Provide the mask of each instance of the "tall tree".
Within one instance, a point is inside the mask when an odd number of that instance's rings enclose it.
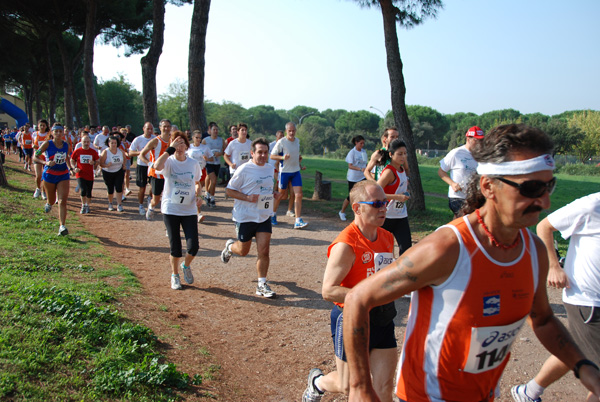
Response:
[[[158,112],[157,97],[156,78],[157,66],[161,55],[164,42],[164,32],[165,0],[153,0],[153,22],[152,41],[149,49],[146,55],[141,59],[143,98],[143,106],[144,120],[152,122],[154,126],[158,126]]]
[[[206,36],[209,16],[210,4],[210,0],[194,0],[189,49],[188,70],[188,111],[191,130],[199,129],[205,132],[208,127],[206,119],[204,103],[205,54],[206,46]]]
[[[410,188],[411,197],[408,204],[411,209],[420,210],[425,210],[425,199],[418,166],[413,136],[405,102],[406,88],[402,70],[403,64],[400,55],[396,25],[407,28],[411,28],[422,23],[426,18],[437,16],[437,11],[443,7],[441,0],[353,0],[364,6],[368,7],[375,6],[381,8],[383,19],[384,37],[387,59],[387,65],[391,88],[391,97],[392,109],[400,136],[405,142],[407,146],[409,168],[411,173]]]

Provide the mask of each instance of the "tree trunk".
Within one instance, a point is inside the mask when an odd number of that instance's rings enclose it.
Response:
[[[94,46],[95,39],[98,33],[96,21],[97,11],[97,0],[86,0],[87,8],[85,32],[83,38],[84,45],[83,60],[83,74],[86,98],[88,106],[88,113],[90,125],[100,125],[99,111],[95,89],[95,83],[93,70]]]
[[[164,42],[164,32],[165,0],[153,0],[153,25],[152,42],[147,54],[141,60],[143,87],[143,106],[144,120],[152,123],[156,128],[159,122],[157,104],[157,97],[156,78],[157,66],[161,55]]]
[[[38,120],[41,119],[42,112],[41,97],[41,88],[40,90],[41,79],[35,79],[33,85],[33,90],[32,88],[34,98],[35,106],[35,119],[32,115],[32,126],[37,123]]]
[[[62,37],[62,33],[57,33],[57,41],[63,66],[63,79],[64,103],[65,121],[62,123],[67,126],[71,126],[73,121],[73,106],[74,92],[73,71],[70,58]]]
[[[49,40],[45,40],[45,44],[48,78],[48,90],[49,94],[48,113],[47,119],[51,125],[55,121],[56,103],[56,86],[54,78],[54,74],[51,55],[50,49],[50,45]],[[42,117],[40,116],[38,120]]]
[[[207,125],[204,106],[204,90],[206,37],[210,5],[210,0],[195,0],[192,18],[189,52],[188,71],[188,111],[191,131],[198,129],[204,132],[207,131]]]
[[[395,7],[391,0],[379,0],[382,10],[386,51],[387,59],[387,64],[391,87],[391,102],[396,124],[401,138],[406,144],[410,174],[409,189],[411,197],[407,204],[410,209],[420,211],[425,210],[425,202],[423,189],[420,176],[413,136],[406,109],[405,99],[406,89],[402,70],[403,66],[400,55],[396,28]]]

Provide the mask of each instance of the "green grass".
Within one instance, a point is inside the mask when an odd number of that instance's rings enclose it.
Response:
[[[115,307],[119,298],[138,291],[139,284],[131,272],[124,266],[111,263],[96,238],[84,231],[73,215],[68,218],[71,235],[64,237],[57,236],[58,223],[54,217],[43,213],[40,202],[32,199],[30,189],[22,183],[31,178],[7,167],[9,188],[0,188],[0,328],[0,400],[29,401],[61,400],[68,401],[93,400],[113,400],[162,401],[179,399],[189,385],[202,383],[202,377],[197,375],[192,378],[178,370],[159,353],[157,338],[151,330],[128,320]],[[113,285],[108,285],[102,278],[110,278]],[[206,372],[211,378],[216,370],[212,369]]]

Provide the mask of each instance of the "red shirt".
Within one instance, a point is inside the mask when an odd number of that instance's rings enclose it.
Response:
[[[89,165],[89,161],[95,161],[99,159],[97,151],[91,148],[86,150],[82,148],[78,148],[72,154],[71,158],[76,161],[76,167],[80,169],[80,170],[76,175],[77,178],[81,178],[92,181],[94,180],[94,165],[90,164]]]

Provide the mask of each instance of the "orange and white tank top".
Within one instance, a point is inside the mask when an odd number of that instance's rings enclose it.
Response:
[[[405,401],[493,401],[495,388],[509,359],[511,346],[531,309],[538,282],[538,265],[536,247],[531,233],[526,229],[521,229],[522,252],[513,262],[504,263],[492,259],[482,246],[465,216],[456,220],[445,226],[454,230],[460,245],[460,253],[453,272],[443,284],[423,288],[413,293],[403,348],[398,367],[396,395]]]
[[[167,141],[163,141],[160,136],[156,137],[158,141],[157,140],[157,145],[154,149],[149,152],[150,160],[152,164],[148,171],[148,175],[160,179],[164,179],[164,175],[158,174],[154,168],[154,165],[156,161],[166,150],[169,144]]]
[[[50,139],[50,132],[42,133],[38,131],[34,133],[34,140],[33,145],[35,150],[39,149],[42,143]],[[45,161],[46,159],[44,154],[40,154],[39,156],[38,154],[38,158]]]

